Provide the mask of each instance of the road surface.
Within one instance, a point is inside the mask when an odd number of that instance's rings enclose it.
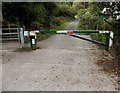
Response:
[[[115,79],[110,77],[109,75],[100,70],[102,68],[95,63],[100,56],[103,52],[104,51],[97,48],[99,47],[92,43],[68,36],[69,35],[57,34],[59,35],[54,35],[47,39],[42,41],[38,42],[38,46],[42,47],[40,49],[28,52],[13,52],[8,56],[3,55],[3,62],[4,60],[3,68],[2,73],[3,71],[3,76],[2,78],[3,82],[2,87],[3,91],[115,91],[116,87],[114,83]],[[9,53],[10,50],[7,48],[4,53]],[[89,39],[89,36],[85,36],[83,37],[88,37]],[[75,21],[74,23],[78,22],[79,21]],[[2,46],[6,46],[8,45],[4,45]]]

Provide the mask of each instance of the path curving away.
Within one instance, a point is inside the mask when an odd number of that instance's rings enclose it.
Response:
[[[77,18],[76,19],[76,20],[70,23],[65,29],[66,30],[78,30],[78,22],[81,20]]]

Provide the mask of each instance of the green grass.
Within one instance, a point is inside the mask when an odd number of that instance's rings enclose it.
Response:
[[[22,47],[24,48],[19,48],[14,51],[15,52],[27,52],[32,50],[32,48],[28,47]]]
[[[19,48],[15,50],[13,51],[15,52],[28,52],[34,50],[35,50],[35,48],[27,47],[21,47],[23,48]],[[36,49],[40,49],[40,47],[36,47]]]
[[[103,43],[106,43],[106,38],[105,34],[96,33],[92,33],[91,36],[93,40],[99,41]]]
[[[69,21],[67,21],[62,24],[60,25],[62,26],[57,26],[52,29],[49,30],[64,30],[67,25],[71,23],[71,22],[75,20],[76,19],[72,19]]]
[[[95,33],[90,34],[88,33],[80,33],[80,35],[90,35],[93,40],[99,41],[103,43],[106,43],[106,38],[105,34]],[[79,30],[91,30],[93,29],[88,29],[88,27],[84,25],[83,28],[81,23],[78,23]]]
[[[90,35],[93,40],[99,41],[103,43],[106,43],[106,38],[105,34],[95,33],[90,34],[88,33],[80,33],[80,35]],[[79,30],[90,30],[92,29],[87,29],[83,27],[80,26],[80,23],[78,24]]]
[[[81,25],[79,21],[78,25],[78,29],[81,30],[90,30],[92,29],[87,29],[84,27],[79,26]],[[89,33],[80,33],[80,35],[89,35]]]

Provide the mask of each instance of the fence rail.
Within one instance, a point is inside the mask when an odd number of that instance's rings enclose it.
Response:
[[[18,40],[20,45],[20,48],[24,47],[24,33],[23,35],[24,31],[24,28],[19,27],[21,26],[17,27],[5,26],[2,26],[2,29],[0,30],[2,30],[0,34],[0,38],[1,36],[0,41],[7,41],[14,40]],[[8,27],[8,28],[7,29],[7,27]]]
[[[12,28],[8,27],[10,28],[2,28],[2,34],[1,32],[2,36],[1,34],[2,38],[1,37],[2,41],[7,40],[19,40],[19,29],[17,28]]]

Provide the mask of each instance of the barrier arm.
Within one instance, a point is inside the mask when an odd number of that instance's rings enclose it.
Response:
[[[105,46],[107,50],[111,47],[109,46],[112,46],[113,39],[112,41],[113,37],[113,32],[111,31],[106,31],[92,30],[65,30],[53,31],[45,30],[47,31],[43,30],[45,31],[41,30],[37,32],[42,33],[42,32],[45,33],[53,33],[64,34],[68,34],[70,36],[82,39],[88,41],[98,44]],[[79,35],[74,34],[74,33],[102,33],[106,34],[106,43],[104,43],[94,40],[83,37],[82,37]],[[112,38],[112,39],[111,40],[111,38]],[[72,34],[72,33],[73,33],[73,34]]]
[[[68,35],[70,36],[82,39],[88,41],[98,44],[105,46],[107,45],[104,43],[99,42],[94,40],[83,37],[82,37],[78,35]]]

